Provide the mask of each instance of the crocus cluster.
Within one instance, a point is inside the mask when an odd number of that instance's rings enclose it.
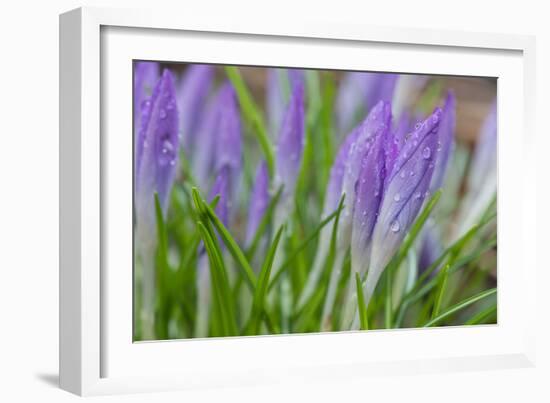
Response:
[[[454,97],[449,93],[443,109],[436,108],[433,113],[407,130],[392,125],[392,108],[389,102],[379,101],[370,111],[366,117],[344,140],[332,168],[325,201],[325,215],[334,210],[342,195],[346,194],[346,204],[339,230],[337,259],[332,274],[324,310],[324,326],[330,328],[330,315],[335,296],[335,289],[340,277],[342,263],[347,249],[351,247],[351,259],[352,271],[359,273],[364,280],[365,300],[369,301],[382,272],[398,248],[428,197],[441,186],[454,139]],[[319,249],[318,260],[300,301],[305,302],[315,287],[321,265],[326,253],[326,245]],[[342,328],[352,327],[354,300],[354,289],[351,282],[344,310]],[[319,242],[328,242],[328,229]]]

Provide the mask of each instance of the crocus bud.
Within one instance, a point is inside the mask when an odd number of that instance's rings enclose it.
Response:
[[[154,194],[157,193],[162,211],[166,212],[168,197],[173,184],[178,155],[178,117],[173,76],[169,70],[165,70],[155,87],[151,98],[144,102],[144,106],[141,110],[142,116],[142,124],[137,137],[136,152],[135,189],[136,235],[137,250],[142,262],[143,309],[142,314],[144,339],[153,338],[155,273],[154,268],[154,256],[157,242]]]
[[[138,213],[154,214],[154,209],[148,208],[153,205],[153,194],[157,192],[161,206],[165,212],[169,192],[172,186],[177,163],[179,142],[178,133],[178,112],[176,102],[173,74],[168,70],[164,70],[162,77],[155,87],[151,98],[145,102],[142,112],[143,116],[141,129],[138,134],[136,160],[136,205]],[[148,211],[142,211],[144,207]]]
[[[267,87],[266,94],[267,116],[269,132],[273,140],[277,140],[284,115],[285,110],[288,104],[292,90],[298,85],[304,85],[304,71],[299,69],[277,69],[268,69]]]
[[[399,154],[390,173],[388,171],[389,178],[372,237],[372,251],[367,278],[365,286],[367,304],[382,272],[401,243],[410,227],[414,221],[424,201],[429,195],[429,189],[437,156],[438,130],[442,114],[442,110],[438,108],[425,121],[417,124],[414,132],[409,135]]]
[[[363,155],[359,171],[358,179],[355,186],[355,198],[354,202],[351,249],[352,269],[353,273],[357,272],[362,274],[367,270],[369,262],[373,229],[377,220],[384,190],[384,185],[386,174],[386,160],[387,152],[385,148],[391,140],[387,126],[385,130],[376,134],[372,145],[368,151]]]
[[[189,157],[193,153],[194,146],[198,138],[198,131],[199,125],[205,114],[204,106],[211,87],[214,73],[214,67],[209,65],[198,64],[189,66],[184,73],[179,85],[178,99],[178,103],[180,114],[180,121],[181,145]]]
[[[240,116],[235,94],[233,87],[227,81],[218,91],[214,100],[208,107],[198,133],[200,140],[196,143],[193,160],[193,172],[200,188],[207,188],[213,175],[217,174],[223,165],[229,165],[231,171],[230,179],[235,182],[235,177],[239,172],[241,165],[241,151],[242,145]]]

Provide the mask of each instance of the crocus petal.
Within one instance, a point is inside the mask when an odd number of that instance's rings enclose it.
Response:
[[[137,174],[136,189],[138,197],[135,203],[147,205],[152,202],[154,192],[157,192],[161,205],[165,211],[169,192],[172,186],[177,163],[179,142],[178,131],[178,112],[176,104],[174,81],[172,73],[168,70],[164,70],[162,77],[156,86],[146,108],[142,111],[144,118],[139,139],[136,170]]]
[[[344,213],[343,228],[345,228],[347,223],[351,223],[351,217],[355,202],[354,198],[356,193],[356,188],[363,160],[368,154],[370,149],[377,138],[383,135],[385,140],[386,133],[390,126],[391,122],[391,105],[381,100],[371,111],[366,118],[355,130],[359,132],[357,136],[357,140],[351,145],[346,163],[345,174],[343,181],[343,190],[346,194],[347,199]]]
[[[250,245],[267,208],[270,199],[269,194],[269,178],[267,166],[265,162],[262,162],[258,167],[249,203],[249,210],[246,234],[246,244]]]
[[[214,73],[213,66],[197,64],[198,65],[190,65],[185,72],[179,84],[178,103],[180,114],[180,131],[182,138],[181,145],[188,154],[191,154],[198,135],[197,131],[204,114],[204,105],[211,87]]]
[[[438,131],[438,141],[437,150],[438,154],[430,187],[430,193],[432,193],[439,189],[442,185],[445,177],[450,156],[454,147],[454,138],[456,119],[456,113],[455,109],[456,101],[454,96],[450,91],[447,95]]]
[[[371,242],[372,233],[377,219],[383,193],[386,171],[386,153],[385,146],[388,140],[388,129],[386,126],[386,132],[378,133],[373,144],[367,153],[362,158],[358,179],[356,185],[352,232],[351,250],[352,268],[353,272],[357,272],[362,274],[367,270],[370,256]]]
[[[140,120],[142,103],[151,96],[153,89],[159,78],[160,72],[160,68],[158,62],[136,62],[134,65],[134,84],[133,88],[134,130],[135,133],[139,133],[140,127]]]
[[[386,189],[373,235],[372,253],[369,270],[366,282],[366,299],[370,298],[381,273],[399,246],[417,215],[426,197],[427,197],[437,155],[438,128],[441,118],[442,112],[439,108],[423,122],[418,124],[415,130],[410,136],[400,152],[394,166]]]
[[[304,142],[304,92],[302,84],[299,84],[294,87],[282,124],[278,141],[276,159],[276,187],[282,184],[284,187],[283,196],[287,197],[294,194],[295,186],[300,167]]]

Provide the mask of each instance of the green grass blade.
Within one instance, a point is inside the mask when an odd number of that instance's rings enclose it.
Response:
[[[355,273],[356,286],[356,290],[358,298],[358,306],[360,321],[360,330],[368,330],[367,308],[365,304],[364,295],[360,277],[359,273]]]
[[[272,266],[277,248],[285,226],[281,226],[276,235],[271,245],[263,263],[258,282],[254,295],[253,300],[249,323],[247,327],[246,334],[259,334],[262,314],[264,313],[265,298],[267,293]]]
[[[228,281],[227,274],[219,246],[216,240],[215,234],[212,234],[202,222],[198,222],[197,224],[203,240],[208,257],[209,257],[212,286],[215,292],[215,296],[221,315],[221,320],[225,335],[230,336],[238,335],[238,331],[236,318],[232,299],[231,298],[231,289]]]
[[[270,176],[273,177],[275,170],[275,157],[274,148],[269,138],[263,116],[259,108],[254,101],[237,67],[231,66],[226,66],[225,71],[235,90],[245,119],[254,130],[253,131],[256,136],[264,155]]]
[[[440,312],[443,297],[447,284],[449,273],[450,264],[447,264],[442,271],[440,277],[442,278],[438,281],[439,285],[438,290],[436,295],[433,309],[432,314],[432,319],[438,316]]]
[[[469,298],[458,303],[452,306],[434,318],[433,318],[424,325],[424,327],[431,327],[439,323],[449,316],[463,309],[464,309],[477,302],[484,299],[496,294],[497,290],[496,288],[491,288],[493,289],[486,290]]]
[[[251,290],[254,291],[256,287],[257,280],[252,268],[238,244],[231,235],[220,219],[216,215],[213,208],[203,201],[202,203],[197,189],[193,188],[193,197],[197,199],[199,203],[201,203],[203,211],[205,211],[205,214],[217,230],[228,250],[239,265],[246,281]]]
[[[469,320],[465,322],[465,325],[474,325],[484,323],[485,321],[493,316],[493,314],[497,312],[497,307],[496,303],[490,306],[484,310],[481,311],[472,316]]]

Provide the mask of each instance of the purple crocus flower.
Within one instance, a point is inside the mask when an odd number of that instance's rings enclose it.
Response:
[[[285,111],[293,88],[300,84],[304,84],[305,79],[303,70],[297,69],[269,69],[268,73],[266,97],[266,103],[268,112],[267,117],[268,121],[269,133],[275,141],[279,134]]]
[[[438,108],[423,122],[418,124],[401,149],[393,167],[388,173],[389,177],[375,227],[372,236],[372,251],[366,283],[366,301],[368,302],[383,270],[399,246],[416,217],[424,201],[429,195],[429,189],[437,156],[438,139],[438,130],[442,115],[442,110]]]
[[[299,84],[293,88],[291,97],[283,119],[277,144],[276,165],[276,174],[275,178],[276,186],[284,185],[283,198],[287,198],[294,193],[296,182],[300,167],[304,142],[305,127],[304,124],[304,92],[303,85]]]
[[[379,203],[382,196],[384,181],[387,150],[386,144],[388,140],[391,121],[391,106],[388,102],[380,101],[372,109],[365,119],[354,131],[350,136],[356,137],[351,143],[345,164],[345,169],[341,193],[346,193],[346,200],[344,210],[340,220],[338,231],[338,248],[323,311],[323,325],[325,329],[329,324],[330,315],[336,294],[336,290],[346,252],[351,242],[354,228],[358,225],[361,230],[366,231],[364,236],[359,236],[359,230],[355,230],[355,242],[359,245],[359,239],[369,240],[372,229],[372,224],[371,220],[375,220]],[[362,216],[360,220],[355,223],[354,218],[356,209],[359,209]],[[362,246],[368,250],[368,243]],[[358,194],[359,189],[364,193]],[[365,210],[368,214],[362,215]],[[365,178],[360,177],[365,174]]]
[[[261,162],[258,167],[253,187],[251,193],[249,204],[249,211],[245,244],[250,245],[267,208],[270,199],[269,192],[269,176],[267,166],[265,162]]]
[[[392,100],[397,78],[397,74],[383,73],[355,72],[350,72],[345,75],[341,82],[335,105],[337,120],[337,126],[340,133],[345,133],[356,124],[358,117],[363,117],[367,113],[380,101],[391,102]]]
[[[495,99],[490,110],[483,123],[480,132],[478,142],[474,151],[468,174],[467,183],[467,192],[464,198],[464,202],[457,220],[460,224],[453,233],[453,239],[457,239],[475,225],[494,197],[497,190],[497,104]]]
[[[133,87],[133,98],[134,120],[134,131],[137,135],[140,129],[140,122],[142,103],[151,96],[153,89],[159,78],[160,74],[160,67],[158,62],[135,62],[134,66]]]
[[[178,116],[173,75],[169,70],[165,70],[154,89],[151,98],[144,102],[142,110],[142,124],[137,137],[136,151],[135,200],[136,222],[136,243],[140,254],[143,271],[142,279],[143,289],[143,324],[144,338],[153,338],[154,306],[154,284],[155,280],[154,265],[154,255],[157,241],[154,199],[154,193],[157,192],[162,211],[166,211],[168,197],[173,184],[178,155]]]
[[[369,150],[363,155],[359,172],[358,179],[355,186],[355,197],[353,209],[353,222],[351,248],[352,268],[353,272],[357,272],[362,274],[367,270],[370,256],[371,244],[373,231],[377,220],[384,190],[384,186],[386,175],[386,161],[388,155],[391,159],[395,158],[392,153],[389,153],[387,149],[388,145],[393,143],[387,126],[385,130],[377,134]]]
[[[214,72],[214,66],[197,64],[198,65],[190,65],[185,72],[179,84],[178,103],[180,114],[180,131],[182,138],[181,145],[189,156],[191,154],[198,136],[198,132],[199,124],[203,118],[205,113],[203,105],[205,104],[208,95],[211,88]]]
[[[201,189],[207,187],[213,174],[217,173],[225,165],[229,165],[231,169],[231,179],[234,183],[241,166],[241,150],[242,146],[240,117],[235,92],[230,83],[226,82],[219,90],[213,102],[208,106],[199,131],[201,141],[196,143],[193,159],[194,175]]]

